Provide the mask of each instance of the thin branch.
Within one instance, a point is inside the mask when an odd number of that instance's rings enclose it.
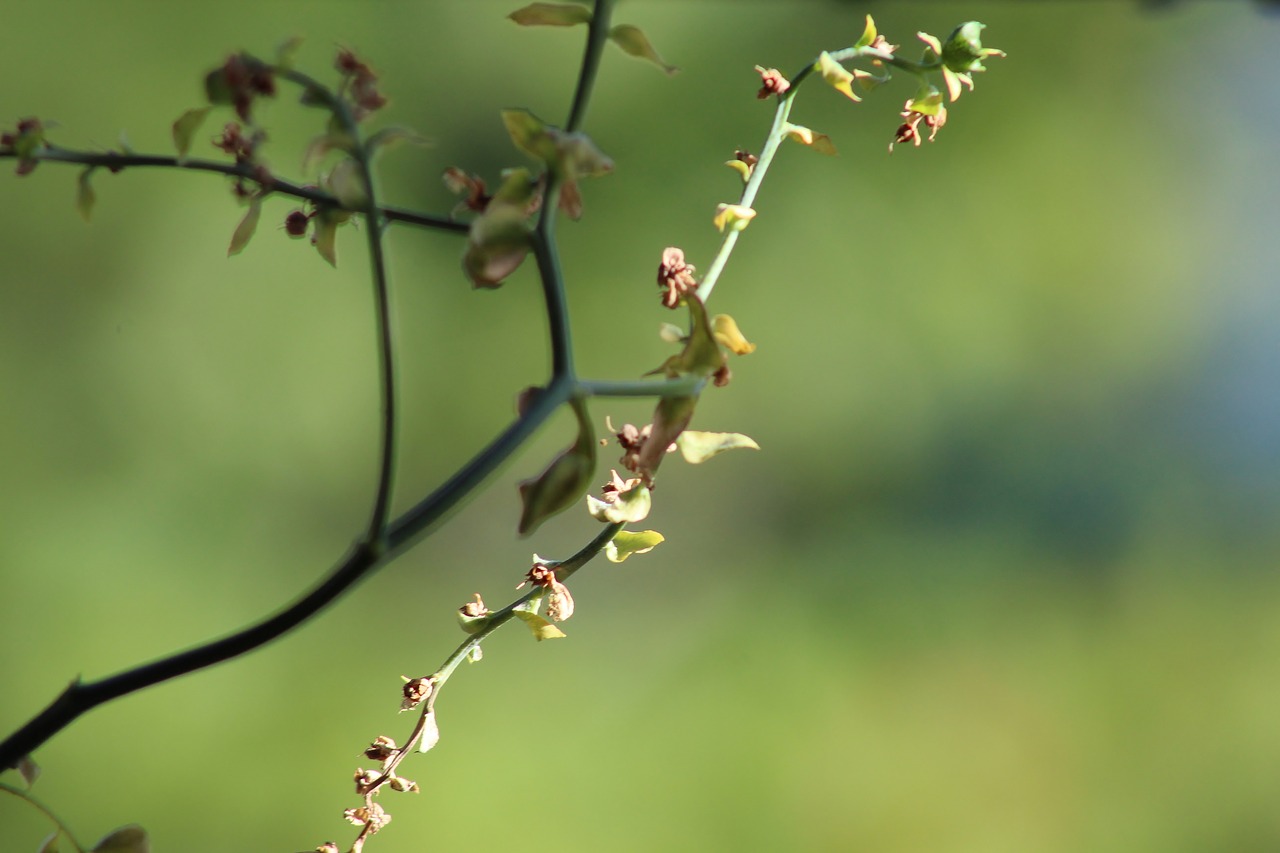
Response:
[[[210,172],[259,183],[250,166],[196,159],[179,160],[176,156],[127,154],[116,152],[85,152],[49,146],[33,155],[33,159],[44,162],[66,163],[100,167],[115,172],[130,168],[169,168],[189,171]],[[381,215],[388,221],[466,235],[470,227],[469,223],[407,209],[387,206],[379,208]],[[364,212],[363,208],[352,208],[345,206],[335,197],[315,187],[297,184],[274,176],[269,185],[260,185],[269,192],[297,198],[328,207],[359,213]],[[13,152],[0,152],[0,159],[18,159]]]

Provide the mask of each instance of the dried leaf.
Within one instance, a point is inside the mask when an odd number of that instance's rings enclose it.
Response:
[[[90,853],[149,853],[150,849],[147,833],[140,825],[129,825],[113,831],[103,838],[91,849]]]

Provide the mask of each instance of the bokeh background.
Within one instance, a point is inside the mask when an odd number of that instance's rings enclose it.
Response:
[[[735,315],[759,351],[735,362],[732,386],[706,394],[696,425],[754,435],[764,450],[665,467],[651,524],[669,538],[654,554],[581,573],[567,640],[536,645],[519,629],[503,631],[440,698],[441,746],[403,767],[424,792],[384,798],[395,819],[370,850],[1247,851],[1280,849],[1280,324],[1276,64],[1280,19],[1247,3],[631,2],[620,7],[682,71],[673,79],[614,50],[607,55],[587,128],[619,167],[586,187],[587,217],[561,228],[580,370],[591,377],[631,378],[666,358],[653,273],[663,246],[680,245],[704,269],[719,241],[709,222],[716,203],[736,198],[736,176],[721,165],[735,147],[759,148],[773,110],[755,99],[755,63],[794,72],[820,50],[851,44],[869,11],[896,44],[976,18],[1009,59],[992,61],[933,145],[885,153],[911,82],[903,78],[855,106],[820,84],[802,91],[793,118],[834,137],[838,158],[784,149],[712,305]],[[77,673],[94,678],[227,632],[278,608],[325,573],[365,523],[375,472],[374,348],[362,234],[342,232],[338,271],[275,229],[291,206],[270,201],[261,231],[240,257],[224,257],[239,211],[220,177],[152,171],[99,174],[92,225],[74,213],[75,169],[47,164],[0,187],[0,730],[25,722]],[[301,850],[355,834],[342,820],[361,747],[379,733],[403,737],[398,676],[430,673],[460,638],[451,611],[475,592],[502,603],[536,552],[567,556],[597,529],[575,510],[519,541],[515,490],[571,433],[559,419],[435,535],[299,631],[253,655],[99,708],[40,749],[38,793],[88,842],[122,822],[145,824],[158,851]],[[378,68],[393,102],[382,119],[421,130],[434,145],[389,153],[382,172],[388,201],[443,212],[453,205],[438,176],[450,164],[489,175],[523,162],[504,137],[497,111],[515,105],[562,122],[573,90],[582,32],[520,29],[502,18],[517,2],[121,3],[12,4],[0,33],[0,115],[57,121],[56,143],[170,152],[169,123],[199,101],[201,75],[238,47],[266,54],[285,36],[305,35],[300,66],[328,76],[334,45],[351,46]],[[498,292],[473,293],[459,273],[457,237],[394,229],[390,240],[406,399],[400,506],[431,488],[510,420],[515,393],[544,377],[548,361],[535,277],[525,268]],[[318,116],[283,97],[263,107],[272,165],[292,177]],[[0,796],[0,849],[33,851],[49,826],[33,809]],[[593,415],[645,423],[647,404],[597,401]]]

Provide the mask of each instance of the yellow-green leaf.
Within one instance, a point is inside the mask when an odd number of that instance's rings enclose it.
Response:
[[[430,751],[440,741],[440,733],[434,710],[426,714],[423,721],[424,725],[417,748],[418,753],[424,753]]]
[[[275,64],[280,68],[288,69],[293,67],[294,60],[299,49],[305,40],[303,36],[292,36],[278,45],[275,52]]]
[[[512,613],[528,626],[537,641],[551,639],[564,638],[566,634],[548,620],[537,613],[521,609],[516,609]]]
[[[748,436],[736,433],[723,433],[692,431],[685,430],[675,441],[686,461],[692,464],[699,464],[720,453],[734,449],[759,449],[758,444]]]
[[[345,208],[359,210],[368,203],[368,194],[358,162],[351,157],[340,160],[321,183]]]
[[[713,220],[713,224],[720,232],[724,232],[726,227],[735,232],[744,230],[752,219],[756,216],[756,211],[750,207],[734,204],[722,204],[718,205],[716,215]]]
[[[834,88],[852,100],[856,102],[861,100],[854,92],[851,85],[855,78],[853,74],[832,58],[828,52],[822,51],[817,64],[817,69],[824,80]]]
[[[609,523],[627,523],[640,521],[647,517],[651,508],[651,496],[649,488],[641,483],[624,492],[619,493],[615,501],[611,503],[597,498],[593,495],[587,496],[590,515],[597,520]]]
[[[858,48],[870,45],[875,39],[877,35],[877,31],[872,16],[867,14],[864,32],[853,47]]]
[[[330,211],[324,211],[314,219],[313,243],[318,253],[332,266],[336,268],[336,234],[338,222]]]
[[[255,198],[250,201],[248,210],[234,232],[227,253],[229,257],[240,253],[247,245],[254,234],[259,223],[261,211],[261,198]]]
[[[787,136],[791,139],[805,145],[822,154],[833,155],[837,153],[835,146],[828,135],[816,132],[804,126],[789,124],[786,130]]]
[[[507,15],[509,19],[522,26],[570,26],[590,22],[593,13],[589,8],[575,4],[534,2]]]
[[[618,563],[625,561],[630,555],[647,553],[659,544],[664,541],[664,537],[655,530],[646,530],[637,532],[621,531],[615,535],[613,539],[606,544],[605,551],[606,558],[611,562]]]
[[[516,147],[538,160],[547,163],[555,162],[558,154],[556,145],[547,125],[529,111],[521,110],[504,110],[501,114],[504,125]]]
[[[646,35],[636,26],[625,24],[621,24],[612,28],[609,35],[610,39],[629,55],[646,60],[656,65],[669,75],[675,74],[679,69],[672,65],[667,64],[659,55]]]

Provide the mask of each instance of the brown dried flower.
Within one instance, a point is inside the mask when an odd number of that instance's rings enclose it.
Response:
[[[757,95],[758,99],[763,99],[786,92],[790,87],[790,83],[777,68],[764,68],[760,66],[755,66],[755,70],[762,76],[762,86]]]
[[[683,251],[676,247],[669,247],[664,250],[657,276],[657,283],[663,290],[662,301],[665,306],[673,309],[677,307],[682,296],[696,288],[697,283],[693,275],[695,267],[686,263]]]

